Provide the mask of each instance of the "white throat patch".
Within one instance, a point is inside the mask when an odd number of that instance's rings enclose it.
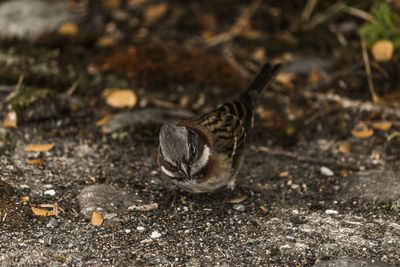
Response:
[[[205,145],[202,154],[198,160],[191,166],[191,171],[190,169],[191,175],[192,176],[193,176],[200,170],[207,165],[209,158],[211,154],[210,149],[209,147]]]

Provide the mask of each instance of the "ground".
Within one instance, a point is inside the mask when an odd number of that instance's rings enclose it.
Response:
[[[345,47],[332,32],[327,32],[329,25],[342,26],[346,23],[363,24],[359,19],[345,13],[324,24],[305,24],[310,30],[301,29],[296,18],[304,7],[293,4],[228,1],[196,3],[169,1],[163,5],[156,1],[102,1],[103,5],[88,0],[90,8],[73,1],[59,1],[57,5],[67,2],[74,13],[65,15],[71,25],[79,26],[78,31],[63,35],[62,26],[33,37],[31,41],[6,38],[4,47],[0,49],[0,118],[4,119],[0,133],[0,261],[6,265],[214,265],[327,266],[334,260],[338,266],[393,266],[400,265],[400,148],[398,99],[398,51],[388,63],[379,63],[370,56],[374,84],[380,100],[373,102],[362,55],[360,41],[355,32],[344,36],[349,44]],[[285,63],[283,74],[260,99],[256,113],[254,130],[237,186],[233,192],[224,188],[213,193],[196,195],[180,191],[172,192],[163,187],[156,161],[159,128],[162,124],[207,111],[240,92],[266,60]],[[130,108],[115,108],[107,104],[106,88],[130,89],[135,92],[138,102]],[[36,216],[31,207],[57,203],[59,215]],[[49,151],[27,152],[27,147],[36,144],[55,144]],[[5,122],[10,111],[16,111],[18,120],[16,129]],[[100,226],[95,226],[91,220],[93,209],[105,219]],[[330,6],[319,3],[313,12],[317,16]],[[230,30],[233,25],[248,25],[253,28]],[[355,7],[370,12],[370,6],[361,3]],[[267,23],[263,19],[266,13],[275,19]],[[26,1],[18,0],[13,2],[27,5]],[[53,6],[45,1],[44,9]]]

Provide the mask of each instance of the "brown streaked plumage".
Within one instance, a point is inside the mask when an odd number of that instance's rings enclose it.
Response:
[[[252,128],[253,112],[257,99],[266,87],[273,81],[281,66],[266,63],[251,84],[240,96],[236,101],[228,102],[207,114],[184,120],[176,125],[164,125],[160,131],[160,141],[159,154],[157,160],[162,172],[163,178],[170,184],[192,193],[201,193],[213,191],[224,186],[234,189],[236,179],[244,160],[245,149],[248,142],[248,137]]]

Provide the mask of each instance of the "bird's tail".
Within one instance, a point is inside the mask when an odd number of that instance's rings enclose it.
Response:
[[[240,100],[248,104],[252,109],[256,103],[258,98],[261,94],[265,88],[269,86],[275,78],[282,66],[282,64],[277,64],[273,65],[269,63],[266,63],[259,72],[255,78],[244,92],[240,96]]]

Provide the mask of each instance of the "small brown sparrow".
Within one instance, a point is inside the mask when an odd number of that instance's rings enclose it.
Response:
[[[207,114],[190,118],[182,121],[176,125],[163,125],[160,131],[159,138],[160,143],[157,160],[163,177],[168,184],[192,193],[203,193],[213,191],[224,186],[233,189],[240,169],[244,160],[245,148],[248,142],[248,137],[253,123],[253,111],[258,98],[265,88],[269,86],[279,71],[281,64],[273,65],[266,63],[251,84],[240,96],[236,101],[226,103]]]

